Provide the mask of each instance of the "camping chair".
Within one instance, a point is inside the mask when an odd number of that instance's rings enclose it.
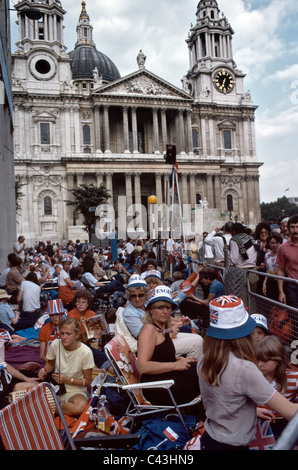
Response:
[[[75,450],[79,448],[118,448],[122,449],[131,447],[138,442],[140,436],[128,434],[124,435],[97,435],[74,438],[68,427],[57,397],[50,383],[43,382],[28,391],[0,411],[0,436],[5,450]],[[51,400],[48,399],[47,391],[51,392],[61,423],[61,435],[57,428],[54,419],[54,415]]]
[[[156,381],[144,383],[140,383],[140,376],[136,364],[136,357],[132,352],[125,339],[122,335],[117,334],[114,338],[110,340],[105,347],[105,351],[121,384],[108,384],[109,387],[114,386],[119,387],[127,392],[130,402],[126,411],[126,415],[132,417],[133,421],[130,430],[132,430],[137,419],[145,416],[164,412],[175,411],[177,414],[185,430],[189,433],[181,412],[180,408],[190,407],[198,404],[201,400],[200,396],[190,402],[178,405],[175,400],[170,388],[174,384],[174,380],[168,380]],[[173,405],[163,406],[154,405],[146,400],[142,392],[146,388],[162,388],[167,390]]]

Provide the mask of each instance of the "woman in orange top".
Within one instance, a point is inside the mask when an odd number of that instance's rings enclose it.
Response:
[[[96,314],[91,308],[93,304],[93,297],[91,293],[88,289],[81,289],[76,292],[74,296],[73,301],[75,308],[68,313],[68,317],[73,317],[79,320],[81,325],[81,329],[83,334],[83,342],[92,350],[95,363],[97,367],[101,368],[107,360],[105,353],[91,346],[88,339],[86,329],[82,321],[95,316]]]
[[[81,289],[76,291],[73,299],[73,303],[75,306],[75,308],[71,310],[68,314],[69,317],[77,318],[80,322],[83,335],[85,343],[87,339],[86,331],[83,322],[85,320],[96,315],[94,311],[91,310],[93,303],[93,297],[90,291],[86,289]]]

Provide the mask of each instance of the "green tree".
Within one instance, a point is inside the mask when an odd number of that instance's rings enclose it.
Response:
[[[89,241],[95,224],[96,223],[95,208],[99,205],[107,202],[110,197],[111,197],[109,192],[103,184],[96,188],[93,184],[83,184],[76,188],[72,189],[71,192],[74,197],[74,200],[67,200],[66,203],[67,206],[74,206],[76,212],[82,214],[84,218],[85,229],[89,235]]]
[[[261,210],[262,220],[266,221],[277,222],[280,217],[285,216],[290,216],[298,213],[298,208],[296,204],[290,203],[287,197],[283,195],[283,197],[277,199],[277,201],[269,203],[261,203]]]
[[[20,202],[20,200],[24,197],[24,193],[21,192],[22,187],[26,185],[26,184],[22,179],[20,176],[17,176],[15,180],[15,199],[16,209],[16,213],[21,209]]]

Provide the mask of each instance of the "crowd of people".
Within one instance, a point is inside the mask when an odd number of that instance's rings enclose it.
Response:
[[[298,280],[298,215],[281,221],[278,232],[265,222],[258,224],[254,233],[243,224],[228,222],[222,227],[204,233],[201,241],[193,239],[184,246],[182,240],[159,240],[158,253],[152,240],[128,240],[118,242],[116,259],[110,248],[102,249],[87,242],[71,241],[64,245],[41,242],[27,249],[24,236],[20,236],[7,257],[7,268],[0,274],[0,335],[12,342],[26,341],[26,332],[33,328],[38,334],[40,357],[44,364],[36,376],[30,377],[2,361],[0,370],[2,387],[0,406],[7,404],[9,391],[33,387],[38,380],[53,381],[59,388],[62,395],[62,408],[65,415],[79,416],[86,406],[94,369],[112,371],[112,367],[102,348],[86,335],[85,321],[101,312],[102,299],[107,300],[108,308],[104,311],[107,322],[114,325],[115,333],[122,335],[137,358],[138,368],[143,382],[171,378],[175,382],[172,391],[177,403],[190,401],[201,393],[203,403],[205,432],[202,437],[202,449],[246,449],[254,436],[257,419],[270,420],[276,439],[297,410],[298,372],[290,361],[284,344],[269,331],[266,317],[260,312],[248,312],[246,308],[246,293],[241,300],[232,292],[227,293],[219,267],[230,266],[240,270],[252,270],[250,282],[255,292],[296,308],[298,304],[298,283],[287,283],[270,276],[258,276],[258,272]],[[168,395],[155,388],[145,392],[145,397],[150,403],[168,405]]]

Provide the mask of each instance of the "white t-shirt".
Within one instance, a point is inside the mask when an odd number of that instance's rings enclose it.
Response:
[[[65,271],[62,269],[59,274],[58,279],[58,284],[60,287],[68,285],[65,280],[65,279],[69,278],[70,279],[69,273]]]
[[[33,312],[41,308],[40,301],[40,296],[41,290],[40,286],[30,281],[24,280],[21,284],[20,289],[23,293],[22,297],[23,303],[22,311],[26,312]]]
[[[51,344],[46,356],[48,360],[55,360],[55,372],[58,373],[64,374],[72,378],[82,378],[84,370],[92,369],[95,366],[92,352],[90,348],[81,342],[80,347],[73,351],[67,351],[61,343],[60,339],[56,339]],[[74,392],[86,392],[86,387],[69,384],[65,384],[66,391],[67,393]]]

